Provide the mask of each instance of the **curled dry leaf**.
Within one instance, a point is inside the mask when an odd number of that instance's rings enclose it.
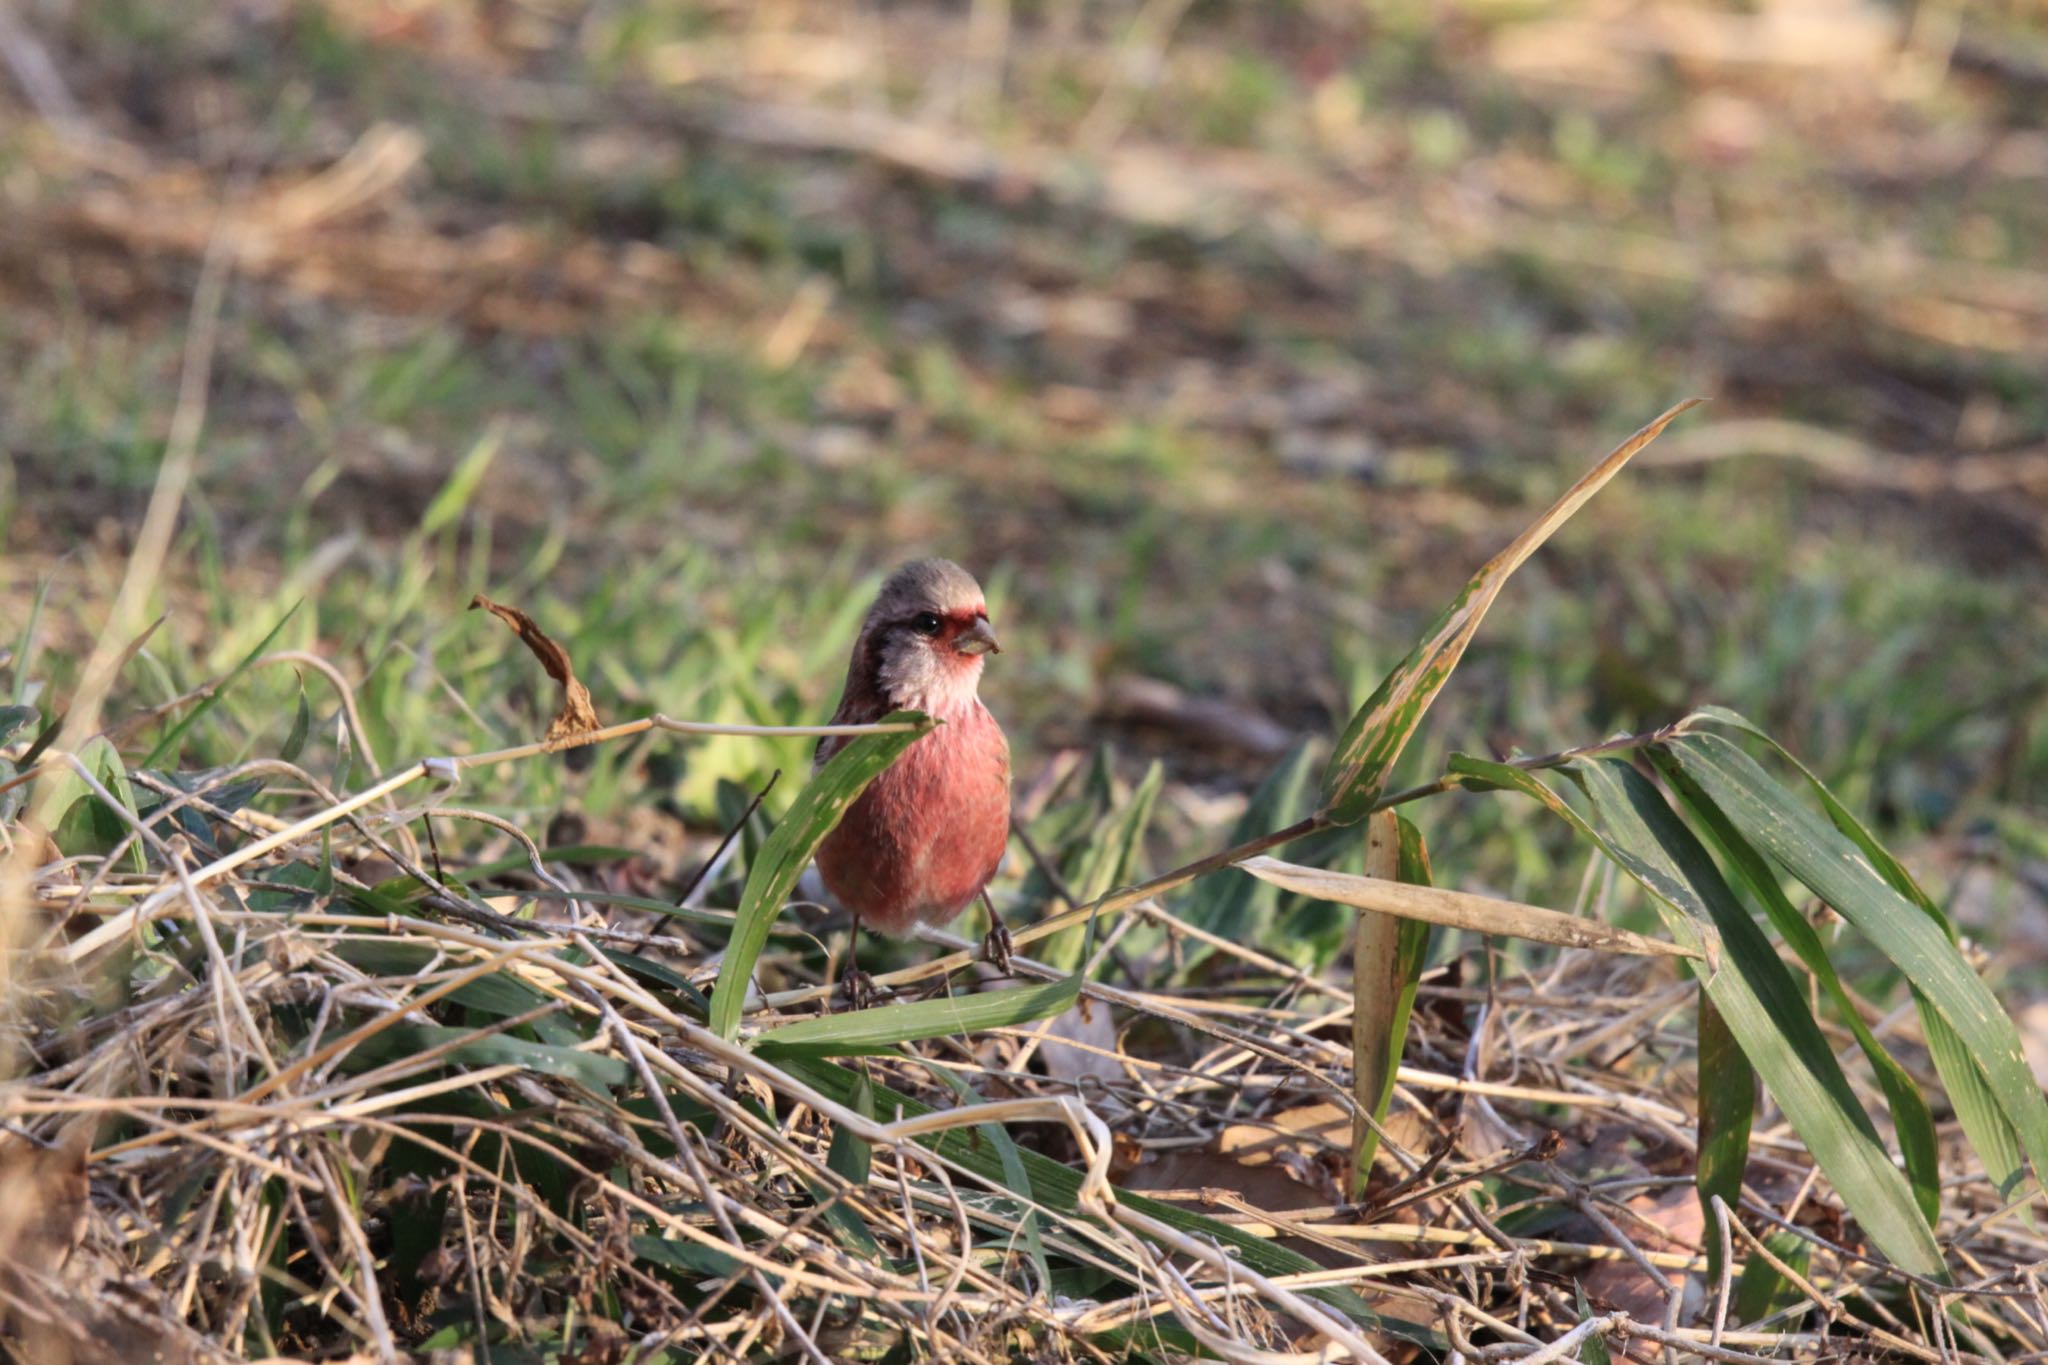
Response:
[[[576,677],[567,651],[538,627],[530,616],[516,608],[495,602],[482,594],[476,594],[469,605],[471,610],[482,608],[497,616],[515,631],[551,677],[563,686],[563,702],[545,731],[544,742],[552,748],[566,747],[601,727],[587,688]]]

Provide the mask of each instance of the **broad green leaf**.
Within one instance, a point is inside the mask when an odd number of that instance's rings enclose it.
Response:
[[[1784,1113],[1876,1245],[1904,1268],[1933,1277],[1946,1277],[1939,1250],[1905,1178],[1884,1149],[1870,1119],[1853,1094],[1798,985],[1751,916],[1725,882],[1705,849],[1672,811],[1655,787],[1624,760],[1573,764],[1568,773],[1591,796],[1616,844],[1671,886],[1682,888],[1720,935],[1720,955],[1701,984]],[[1683,916],[1675,907],[1666,924]]]
[[[249,667],[266,652],[301,604],[296,602],[275,624],[257,645],[227,674],[222,678],[164,734],[149,752],[140,766],[155,767],[177,752],[178,743],[193,726],[212,709]]]
[[[2016,1198],[2027,1182],[2026,1165],[2017,1134],[1966,1045],[1916,988],[1914,996],[1929,1049],[1951,1104],[1990,1181],[2007,1201]],[[1702,707],[1680,724],[1684,729],[1701,720],[1734,728],[1761,740],[1802,773],[1838,831],[1854,843],[1889,884],[1936,922],[1953,942],[1956,934],[1947,917],[1911,875],[1812,771],[1774,738],[1736,712],[1720,707]],[[1916,1171],[1916,1180],[1939,1186],[1929,1117],[1923,1163],[1916,1168],[1914,1147],[1906,1146],[1909,1169]],[[1912,1095],[1906,1107],[1927,1108],[1915,1085],[1894,1062],[1892,1069]],[[1844,1001],[1845,1014],[1856,1028],[1862,1023]],[[1879,1066],[1889,1097],[1895,1084]],[[2030,1206],[2021,1215],[2031,1223],[2034,1215]]]
[[[1731,1210],[1740,1207],[1741,1186],[1746,1169],[1755,1101],[1756,1073],[1708,993],[1698,996],[1698,1146],[1696,1182],[1705,1221],[1709,1284],[1720,1282],[1722,1251],[1712,1199],[1717,1194]]]
[[[1700,983],[1794,1129],[1877,1247],[1903,1268],[1938,1278],[1946,1275],[1940,1251],[1903,1175],[1890,1159],[1811,1014],[1799,985],[1703,849],[1650,784],[1624,762],[1581,762],[1564,771],[1596,804],[1597,827],[1530,772],[1457,754],[1450,770],[1488,786],[1510,788],[1535,798],[1584,835],[1644,886],[1674,939],[1712,952]]]
[[[2017,1029],[1982,979],[1972,970],[1941,925],[1886,880],[1855,842],[1814,814],[1729,740],[1713,734],[1690,734],[1662,746],[1709,795],[1746,839],[1839,912],[1899,968],[1936,1017],[1953,1030],[1961,1046],[1951,1063],[1973,1062],[2038,1172],[2048,1170],[2048,1104],[2025,1061]]]
[[[1618,446],[1567,491],[1563,497],[1473,576],[1426,636],[1386,678],[1352,718],[1336,744],[1321,785],[1324,815],[1341,825],[1361,821],[1380,797],[1397,761],[1510,575],[1639,451],[1657,437],[1672,420],[1701,400],[1689,400],[1673,407]]]
[[[1816,930],[1787,898],[1765,859],[1736,832],[1718,806],[1667,754],[1654,750],[1649,755],[1748,892],[1764,909],[1774,928],[1817,979],[1870,1062],[1890,1107],[1906,1169],[1918,1204],[1931,1227],[1937,1223],[1940,1201],[1939,1151],[1932,1116],[1918,1083],[1875,1037],[1850,998]]]
[[[1079,998],[1080,977],[1073,975],[1058,981],[961,997],[947,996],[915,1002],[883,1005],[847,1013],[829,1014],[769,1029],[756,1040],[757,1047],[802,1051],[815,1056],[855,1055],[887,1052],[902,1043],[1030,1023],[1062,1012]]]
[[[790,891],[822,841],[869,784],[915,742],[930,732],[936,722],[915,711],[898,711],[885,718],[883,723],[912,723],[916,729],[853,736],[806,785],[753,862],[742,895],[734,930],[723,959],[712,999],[710,1026],[728,1040],[736,1035],[752,970]]]

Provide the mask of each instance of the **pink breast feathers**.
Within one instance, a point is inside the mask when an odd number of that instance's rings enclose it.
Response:
[[[870,929],[898,937],[919,923],[946,924],[968,906],[993,876],[1007,846],[1010,786],[1007,740],[989,712],[977,701],[917,743],[868,787],[820,847],[816,861],[827,888]]]

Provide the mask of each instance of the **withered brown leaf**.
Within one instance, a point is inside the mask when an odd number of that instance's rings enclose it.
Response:
[[[551,749],[570,747],[583,737],[601,727],[588,690],[577,678],[567,651],[549,636],[523,611],[494,601],[478,593],[470,603],[470,610],[482,608],[497,616],[515,631],[551,677],[562,685],[563,699],[560,708],[551,720],[543,737],[544,743]]]

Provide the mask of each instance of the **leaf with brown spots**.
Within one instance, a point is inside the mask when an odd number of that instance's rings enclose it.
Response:
[[[469,605],[471,610],[482,608],[497,616],[515,631],[551,677],[562,685],[563,701],[544,734],[543,740],[551,749],[568,747],[584,736],[601,728],[588,689],[576,677],[567,651],[549,636],[525,613],[516,608],[495,602],[482,594],[476,594]]]

